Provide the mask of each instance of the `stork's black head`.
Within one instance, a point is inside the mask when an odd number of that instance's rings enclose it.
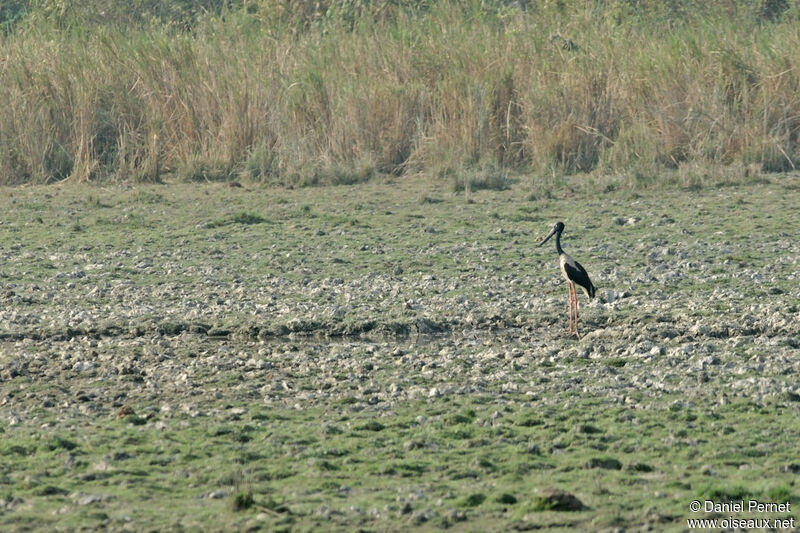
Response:
[[[564,231],[565,225],[561,222],[557,222],[549,233],[539,244],[539,246],[543,245],[546,242],[555,234],[559,234]]]

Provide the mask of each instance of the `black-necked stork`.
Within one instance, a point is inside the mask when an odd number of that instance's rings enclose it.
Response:
[[[540,246],[547,242],[555,233],[556,237],[556,249],[559,255],[560,265],[563,276],[567,282],[569,294],[569,328],[568,333],[574,333],[576,337],[580,337],[578,331],[578,303],[576,289],[576,285],[580,286],[589,298],[591,300],[595,295],[596,289],[583,266],[562,250],[560,241],[561,235],[564,230],[565,226],[562,222],[557,222],[550,232],[539,244]]]

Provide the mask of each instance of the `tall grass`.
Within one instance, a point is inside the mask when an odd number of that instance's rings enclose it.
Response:
[[[646,174],[690,164],[755,166],[763,171],[786,171],[800,164],[800,29],[797,6],[787,1],[648,2],[629,0],[586,2],[414,2],[403,8],[395,4],[345,1],[322,3],[252,0],[190,19],[178,28],[162,21],[117,24],[104,21],[65,23],[39,7],[0,38],[0,183],[106,179],[156,181],[168,174],[186,179],[215,180],[244,176],[281,185],[355,182],[379,173],[451,175],[478,169],[568,173],[633,171]]]

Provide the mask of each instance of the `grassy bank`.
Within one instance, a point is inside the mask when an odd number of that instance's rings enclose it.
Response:
[[[13,14],[0,44],[0,111],[0,183],[103,179],[154,181],[168,174],[187,179],[227,179],[240,176],[283,185],[356,182],[380,173],[416,173],[492,180],[511,172],[553,174],[594,172],[626,175],[631,184],[648,183],[660,170],[711,165],[736,166],[742,173],[791,170],[799,163],[800,34],[794,2],[644,3],[628,1],[581,3],[545,2],[526,5],[485,2],[460,5],[418,2],[402,7],[366,2],[332,2],[317,10],[301,10],[292,2],[250,2],[223,7],[210,2],[208,12],[160,11],[110,9],[59,11],[58,3],[42,1]]]

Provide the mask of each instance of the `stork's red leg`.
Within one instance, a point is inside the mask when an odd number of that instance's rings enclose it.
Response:
[[[567,282],[568,292],[568,307],[569,321],[568,334],[573,332],[573,325],[572,302],[573,302],[572,298],[573,292],[572,283]]]
[[[569,333],[575,333],[577,329],[577,322],[575,316],[575,308],[577,296],[575,284],[569,281],[568,284],[570,291],[569,297],[570,310],[569,308],[570,316],[570,326]]]
[[[572,288],[572,295],[573,317],[573,333],[578,337],[578,329],[577,306],[577,290],[575,285],[573,283]]]

